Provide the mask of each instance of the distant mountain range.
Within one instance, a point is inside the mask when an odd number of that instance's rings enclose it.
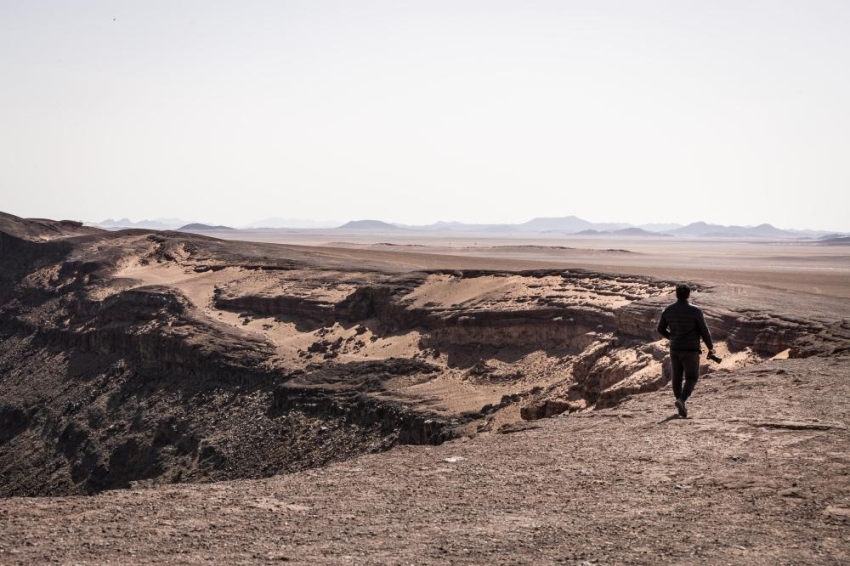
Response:
[[[516,226],[519,230],[527,232],[554,232],[575,233],[584,230],[592,229],[602,231],[613,231],[631,227],[631,224],[621,223],[593,223],[579,218],[575,216],[569,216],[561,218],[537,218]]]
[[[683,227],[667,231],[674,235],[695,237],[714,238],[791,238],[800,237],[799,233],[779,229],[769,224],[762,224],[754,227],[740,226],[728,226],[709,224],[702,222],[696,222]]]
[[[690,238],[777,239],[810,239],[822,237],[839,237],[844,235],[824,231],[808,230],[783,230],[766,223],[756,226],[728,226],[698,222],[684,226],[677,224],[647,224],[636,226],[625,223],[593,223],[574,216],[562,217],[537,218],[521,224],[469,224],[458,222],[439,222],[432,224],[419,226],[395,224],[374,220],[352,221],[336,228],[340,230],[384,231],[389,230],[468,232],[515,233],[540,233],[585,236],[648,237],[667,237],[674,236]]]
[[[559,217],[541,217],[517,224],[488,224],[453,222],[438,222],[426,225],[407,225],[371,219],[354,220],[335,226],[315,221],[286,219],[275,217],[250,223],[239,229],[273,229],[362,231],[385,232],[411,231],[523,234],[570,235],[588,237],[666,237],[718,239],[799,239],[826,240],[845,237],[849,234],[812,230],[783,230],[766,223],[755,226],[728,226],[703,222],[696,222],[686,225],[666,223],[643,224],[637,226],[626,223],[595,223],[573,216]],[[123,217],[119,220],[108,219],[93,225],[108,229],[127,228],[141,228],[159,230],[176,230],[201,232],[234,228],[185,221],[174,218],[160,218],[135,222]]]

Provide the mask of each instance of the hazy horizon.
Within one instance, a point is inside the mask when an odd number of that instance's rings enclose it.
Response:
[[[0,210],[20,216],[83,220],[176,218],[238,227],[270,216],[331,222],[370,219],[416,226],[442,221],[487,224],[518,224],[537,217],[575,216],[594,223],[709,223],[850,232],[850,116],[845,107],[850,95],[850,4],[831,1],[767,2],[585,1],[374,3],[258,1],[247,6],[222,2],[66,3],[55,1],[0,3],[0,124]]]
[[[438,224],[472,226],[493,227],[497,226],[516,227],[538,220],[560,220],[570,218],[590,223],[594,225],[591,229],[610,231],[628,227],[640,228],[660,233],[702,222],[710,226],[720,226],[726,228],[755,228],[767,225],[784,231],[797,232],[845,232],[808,228],[791,228],[764,223],[740,225],[726,225],[697,221],[688,224],[672,223],[639,223],[610,221],[596,222],[570,215],[562,217],[537,217],[514,223],[496,223],[492,222],[470,223],[448,220],[422,224],[407,224],[384,218],[354,218],[343,220],[288,219],[276,217],[271,217],[240,224],[207,222],[201,219],[182,218],[146,218],[134,220],[128,217],[110,218],[97,221],[81,220],[86,224],[95,226],[112,227],[134,226],[140,224],[154,224],[158,223],[175,227],[180,227],[191,224],[218,226],[240,230],[265,229],[330,229],[341,228],[352,222],[379,222],[402,228],[416,229],[433,227]],[[120,221],[129,221],[128,225]],[[535,230],[526,230],[531,234]]]
[[[727,224],[697,220],[685,223],[677,222],[631,222],[624,220],[591,220],[570,214],[562,216],[537,216],[514,222],[467,222],[456,220],[443,219],[430,222],[410,224],[380,217],[338,219],[334,220],[324,219],[268,217],[237,223],[210,221],[193,217],[182,218],[176,217],[133,217],[124,215],[98,219],[65,217],[29,216],[15,215],[25,218],[41,218],[53,220],[69,220],[93,226],[111,226],[125,220],[134,225],[142,223],[157,223],[179,225],[193,224],[218,225],[236,229],[273,228],[297,229],[302,228],[337,228],[350,222],[371,221],[381,222],[401,227],[423,227],[438,224],[454,224],[490,226],[504,225],[508,226],[519,225],[535,220],[548,219],[560,219],[572,217],[595,224],[620,224],[632,227],[659,226],[666,225],[682,227],[702,222],[711,225],[730,227],[752,228],[765,225],[788,231],[835,232],[845,233],[849,231],[826,229],[808,226],[799,227],[778,225],[768,222],[763,222],[744,224]],[[276,226],[262,222],[280,221],[292,223]],[[15,214],[7,210],[0,210],[2,213]]]

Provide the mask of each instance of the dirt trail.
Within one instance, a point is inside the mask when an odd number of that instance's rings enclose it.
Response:
[[[111,492],[99,496],[0,500],[0,564],[24,564],[56,562],[69,564],[152,563],[439,564],[565,563],[570,564],[846,564],[850,557],[850,430],[850,359],[777,360],[735,372],[715,374],[701,382],[691,403],[692,419],[677,419],[666,391],[634,397],[616,409],[536,421],[510,434],[485,435],[432,447],[406,446],[319,469],[261,480]]]

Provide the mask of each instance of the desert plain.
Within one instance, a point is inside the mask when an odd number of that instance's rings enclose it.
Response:
[[[809,240],[626,238],[310,230],[180,232],[140,230],[105,231],[71,222],[23,219],[1,214],[0,233],[0,564],[267,564],[847,564],[850,549],[850,247]],[[703,309],[723,362],[704,361],[688,418],[679,418],[671,400],[667,344],[656,332],[657,318],[679,282],[691,283],[693,303]]]

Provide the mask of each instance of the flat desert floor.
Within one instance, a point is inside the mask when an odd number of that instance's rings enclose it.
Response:
[[[610,273],[642,275],[658,278],[726,282],[850,298],[850,245],[827,246],[813,241],[782,241],[658,238],[548,237],[521,235],[509,237],[486,234],[411,234],[406,232],[364,233],[356,231],[334,231],[236,230],[203,232],[218,238],[374,252],[387,251],[397,254],[399,265],[408,268],[432,268],[436,266],[448,268],[531,269],[542,266],[582,268]],[[370,255],[351,254],[351,257],[386,258],[384,254]],[[447,256],[438,260],[420,254]],[[456,258],[466,258],[474,260],[465,262]]]

